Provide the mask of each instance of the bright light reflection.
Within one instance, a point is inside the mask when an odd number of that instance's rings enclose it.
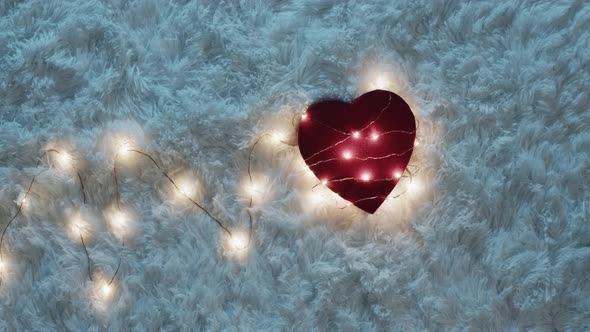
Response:
[[[393,177],[397,179],[401,178],[402,175],[401,171],[397,170],[396,170],[393,175],[395,176]]]
[[[250,251],[250,245],[249,234],[242,230],[238,229],[234,229],[230,231],[232,232],[231,236],[224,232],[224,239],[223,250],[225,255],[238,260],[244,260],[248,255]]]
[[[180,194],[181,194],[182,198],[185,198],[185,196],[192,198],[196,191],[195,185],[194,185],[187,179],[182,179],[177,183]]]
[[[114,206],[105,211],[105,217],[111,229],[111,231],[119,240],[123,240],[131,234],[134,229],[134,221],[130,212],[123,208],[120,209]]]
[[[408,192],[415,193],[419,192],[421,190],[422,186],[420,182],[415,178],[413,178],[410,183],[408,188]]]
[[[347,159],[348,160],[352,158],[352,153],[350,151],[346,151],[342,153],[344,154],[343,155],[344,159]]]
[[[132,146],[128,139],[121,139],[117,146],[117,153],[120,155],[124,155],[128,154],[129,150],[133,149],[132,148]]]
[[[115,282],[109,283],[112,276],[102,275],[94,276],[95,283],[93,283],[91,296],[93,300],[94,305],[97,309],[102,312],[108,310],[116,294],[116,286]]]
[[[254,204],[259,204],[263,202],[272,195],[272,189],[269,177],[258,173],[252,173],[250,182],[250,177],[246,176],[242,179],[242,189],[243,195],[247,198],[251,198]]]
[[[358,139],[360,137],[360,133],[357,131],[356,131],[352,133],[353,138]]]
[[[70,237],[74,240],[80,240],[80,234],[84,237],[86,237],[87,230],[85,229],[88,227],[88,223],[81,217],[80,213],[76,213],[70,217],[69,228],[69,233]]]
[[[112,286],[108,284],[104,284],[101,289],[101,291],[103,298],[108,298],[113,292]]]
[[[275,131],[270,134],[273,141],[273,142],[277,143],[281,143],[279,142],[284,141],[285,136],[281,132]]]
[[[388,88],[391,84],[391,82],[388,77],[383,74],[379,74],[375,79],[373,84],[375,88],[376,89],[380,89],[387,90]]]
[[[56,155],[56,159],[58,166],[64,169],[69,169],[67,168],[71,167],[72,162],[72,158],[70,154],[66,152],[61,152],[57,154]]]
[[[361,176],[361,180],[364,181],[369,181],[371,179],[371,175],[368,173],[363,173]]]

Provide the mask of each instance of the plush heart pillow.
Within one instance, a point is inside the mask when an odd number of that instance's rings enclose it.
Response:
[[[414,116],[408,104],[399,96],[392,92],[381,90],[374,90],[359,97],[351,103],[335,100],[326,100],[311,105],[303,116],[298,129],[298,144],[302,157],[311,170],[323,184],[346,200],[368,213],[374,213],[381,205],[399,181],[409,162],[413,151],[416,132],[416,124]]]

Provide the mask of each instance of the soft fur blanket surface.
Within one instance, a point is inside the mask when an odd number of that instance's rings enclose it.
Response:
[[[0,0],[0,225],[2,229],[0,272],[0,331],[176,331],[590,331],[590,92],[590,4],[584,0],[539,1],[363,0]],[[408,170],[392,194],[404,193],[387,201],[372,216],[348,204],[324,187],[306,168],[295,143],[297,123],[308,105],[323,98],[353,99],[377,87],[393,91],[408,101],[418,121],[417,142]],[[131,151],[116,155],[121,148],[142,151],[153,158]],[[160,169],[178,184],[178,191]]]

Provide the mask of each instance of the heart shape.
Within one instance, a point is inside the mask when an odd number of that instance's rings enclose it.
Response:
[[[414,116],[408,104],[399,96],[391,91],[375,90],[364,94],[350,103],[337,100],[328,100],[312,104],[303,115],[298,127],[298,144],[301,155],[308,166],[321,182],[334,192],[364,211],[372,214],[380,207],[399,181],[409,162],[415,145],[416,125]]]

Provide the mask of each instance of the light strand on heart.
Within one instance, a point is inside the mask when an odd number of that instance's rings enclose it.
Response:
[[[369,121],[358,130],[349,131],[339,129],[313,117],[306,111],[301,114],[300,123],[308,121],[319,124],[337,134],[345,135],[345,137],[330,145],[306,157],[304,161],[309,165],[305,166],[311,171],[315,166],[330,162],[341,161],[355,161],[382,160],[405,155],[412,152],[419,142],[415,138],[413,146],[404,151],[389,154],[381,156],[355,156],[351,149],[341,148],[341,157],[330,158],[317,161],[314,160],[317,156],[333,149],[352,139],[358,140],[359,139],[377,141],[381,136],[392,134],[397,134],[416,135],[419,126],[419,122],[416,118],[417,125],[414,131],[402,130],[390,130],[379,133],[373,132],[368,135],[363,133],[376,123],[385,111],[390,107],[393,95],[389,94],[389,98],[386,106],[380,110],[377,116],[373,120]],[[373,179],[370,173],[363,173],[356,177],[348,177],[340,179],[331,179],[321,178],[319,183],[312,188],[316,188],[320,184],[327,186],[331,183],[350,181],[356,181],[364,183],[371,183],[400,180],[402,177],[401,167],[397,167],[392,170],[393,177]],[[384,200],[394,198],[389,195],[386,197],[366,197],[350,204],[372,199],[379,199]],[[406,192],[406,188],[400,195]],[[410,184],[413,182],[410,177]],[[411,175],[409,169],[407,173]],[[316,161],[312,163],[308,162]]]
[[[338,133],[345,135],[351,135],[351,133],[337,129],[323,122],[313,118],[309,118],[306,112],[302,116],[302,121],[308,119],[308,118],[312,121],[317,123]],[[369,122],[363,127],[358,132],[362,132],[373,124],[381,117],[385,110],[391,105],[392,96],[390,95],[386,106],[381,109],[378,114],[373,120]]]
[[[336,132],[348,136],[340,141],[328,147],[313,154],[304,160],[307,161],[319,154],[327,151],[345,142],[349,139],[355,136],[355,133],[351,133],[339,130],[320,121],[316,119],[310,118],[310,120],[317,123]],[[377,117],[373,120],[368,123],[358,131],[356,133],[362,132],[368,128],[372,125],[379,119],[386,109],[390,106],[392,97],[390,95],[386,106],[380,110]],[[301,120],[307,119],[308,117],[307,113],[303,113]],[[390,131],[391,134],[395,131]],[[387,133],[383,133],[382,136]],[[404,132],[403,130],[399,132]]]
[[[332,158],[321,160],[317,162],[308,165],[309,168],[328,162],[344,160],[357,160],[361,161],[374,160],[379,160],[386,159],[397,156],[402,156],[414,150],[414,146],[400,153],[392,153],[387,155],[374,157],[372,156],[364,157],[364,158],[352,156],[349,151],[345,151],[342,158]]]
[[[398,194],[391,196],[392,195],[384,196],[375,196],[367,197],[357,200],[350,202],[345,206],[344,207],[340,207],[340,209],[344,209],[350,206],[350,205],[354,205],[363,201],[375,199],[386,200],[391,200],[400,197],[406,193],[411,187],[414,179],[413,178],[415,174],[419,171],[419,169],[416,165],[417,171],[413,172],[408,169],[413,165],[408,165],[407,172],[408,172],[408,176],[403,176],[400,178],[409,178],[409,183],[405,188],[403,191]]]
[[[364,198],[358,201],[379,198],[385,200],[396,198],[406,193],[412,182],[413,173],[409,169],[412,165],[406,167],[408,175],[407,176],[398,171],[394,172],[394,177],[379,179],[373,179],[350,177],[340,179],[322,180],[311,188],[313,190],[320,185],[326,186],[330,183],[337,182],[351,181],[374,182],[381,182],[398,180],[408,177],[410,178],[410,184],[399,194],[394,196],[380,197],[370,197]],[[390,105],[391,101],[390,95],[387,105],[381,109],[377,117],[373,120],[369,122],[358,131],[354,132],[345,132],[337,129],[322,122],[317,121],[324,126],[336,132],[346,135],[344,139],[317,152],[304,160],[307,161],[321,153],[329,150],[343,143],[352,138],[361,138],[358,134],[368,128],[376,122]],[[291,146],[297,146],[297,144],[287,142],[278,138],[278,135],[264,133],[256,139],[249,152],[247,173],[248,175],[250,186],[253,186],[253,182],[251,170],[252,155],[256,147],[263,138],[267,137],[271,137],[276,141],[283,144]],[[344,159],[367,160],[384,159],[396,156],[400,156],[412,151],[418,144],[417,139],[413,147],[401,153],[395,153],[379,157],[369,157],[363,158],[350,156]],[[372,135],[370,139],[374,140],[379,138],[379,136],[397,133],[412,135],[417,133],[419,121],[415,131],[396,130],[391,130],[378,134],[378,138]],[[249,209],[252,208],[253,198],[250,194],[248,208],[249,224],[250,228],[248,242],[249,246],[253,232],[253,218]],[[295,119],[299,114],[301,122],[308,118],[306,111],[301,114],[296,113],[292,118],[291,123],[295,128]],[[322,160],[306,166],[309,171],[312,166],[334,160],[340,160],[340,158],[333,158],[326,160]],[[356,201],[351,203],[355,205]]]
[[[404,175],[397,177],[388,178],[372,179],[363,179],[355,177],[351,177],[341,178],[336,179],[324,180],[319,183],[318,183],[311,188],[313,189],[320,185],[327,185],[331,183],[336,183],[350,181],[376,182],[387,182],[401,179],[402,178],[411,178],[411,172],[408,176]]]
[[[363,136],[356,137],[354,136],[356,132],[354,133],[348,133],[346,138],[343,139],[317,152],[304,159],[306,161],[310,160],[311,159],[319,154],[327,151],[336,147],[352,138],[360,138]],[[386,132],[371,135],[371,140],[375,140],[382,136],[390,134],[414,134],[418,131],[391,130]]]
[[[312,118],[305,112],[301,115],[300,122],[308,119],[321,125],[337,133],[345,135],[347,136],[345,138],[321,150],[316,152],[304,159],[306,162],[311,159],[320,154],[336,147],[352,138],[366,138],[360,134],[373,125],[382,115],[387,108],[391,105],[392,97],[393,96],[389,95],[387,105],[380,110],[377,117],[369,122],[359,130],[352,132],[343,131],[335,128],[316,119]],[[382,133],[369,135],[371,140],[375,140],[382,136],[390,134],[398,134],[396,133],[412,135],[416,134],[419,127],[419,122],[416,118],[417,125],[415,131],[395,130],[390,130]],[[294,125],[294,121],[296,114],[292,120],[292,125]],[[418,145],[417,140],[414,146]],[[349,157],[344,159],[350,159]]]

